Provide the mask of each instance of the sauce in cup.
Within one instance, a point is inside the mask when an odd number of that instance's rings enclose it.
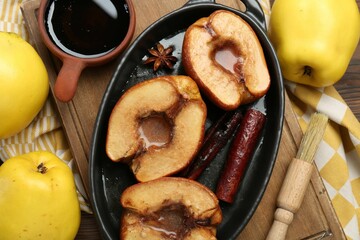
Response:
[[[130,17],[126,7],[126,2],[123,0],[56,0],[51,2],[45,16],[46,25],[46,29],[52,40],[60,49],[69,54],[78,57],[85,58],[89,58],[101,56],[116,48],[125,37],[129,26]]]
[[[64,63],[59,73],[55,83],[54,90],[55,96],[61,101],[65,102],[70,101],[73,97],[77,87],[77,83],[82,71],[86,67],[100,65],[106,63],[114,58],[127,47],[130,42],[134,32],[135,24],[135,15],[133,6],[131,0],[42,0],[40,4],[38,21],[40,33],[45,44],[49,50]]]

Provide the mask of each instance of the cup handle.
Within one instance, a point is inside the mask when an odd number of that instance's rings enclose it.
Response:
[[[67,102],[71,100],[74,96],[77,88],[78,83],[81,73],[85,67],[85,65],[83,62],[76,60],[68,59],[64,59],[63,64],[61,68],[57,78],[55,82],[54,89],[54,93],[57,99],[61,101],[62,102]]]

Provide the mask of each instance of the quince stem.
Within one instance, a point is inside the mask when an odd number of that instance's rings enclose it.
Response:
[[[311,76],[312,70],[312,68],[308,66],[305,66],[304,69],[303,75],[306,75]]]
[[[38,172],[42,174],[45,174],[47,170],[47,169],[42,161],[37,167]]]

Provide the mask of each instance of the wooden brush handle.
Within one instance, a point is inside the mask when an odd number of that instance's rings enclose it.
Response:
[[[311,177],[312,172],[313,164],[299,159],[294,158],[291,162],[286,174],[285,178],[278,197],[277,202],[277,208],[275,212],[273,224],[270,230],[266,239],[269,240],[278,240],[285,239],[288,227],[293,220],[293,216],[297,211],[300,207],[302,202]]]

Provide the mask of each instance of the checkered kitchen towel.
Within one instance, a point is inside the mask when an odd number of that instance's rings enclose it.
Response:
[[[313,88],[286,82],[286,88],[302,129],[305,130],[310,117],[313,112],[321,112],[327,114],[331,120],[319,149],[315,157],[315,161],[340,221],[348,238],[353,240],[360,239],[359,223],[360,217],[360,123],[343,100],[334,87],[320,88]],[[0,140],[0,159],[5,160],[16,155],[35,150],[48,150],[54,153],[71,166],[73,159],[54,110],[48,100],[43,109],[29,127],[17,135],[8,139]],[[25,40],[29,40],[20,11],[21,0],[0,0],[0,31],[9,31],[19,33]],[[81,181],[77,178],[78,194],[82,209],[89,212],[91,211],[86,203],[82,189]],[[271,10],[269,0],[259,0],[268,22]],[[76,169],[73,169],[75,176],[77,176]]]
[[[359,225],[360,215],[360,146],[360,124],[354,115],[333,86],[322,88],[314,88],[297,84],[286,82],[286,88],[292,103],[293,108],[298,118],[299,124],[304,132],[313,112],[320,112],[329,116],[330,122],[327,128],[323,139],[315,156],[315,162],[331,200],[340,222],[348,239],[356,240],[360,239]]]

